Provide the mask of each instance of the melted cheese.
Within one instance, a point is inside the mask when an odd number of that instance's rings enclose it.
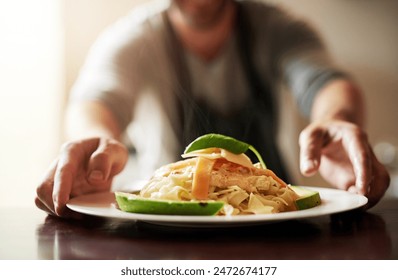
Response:
[[[253,164],[249,158],[244,154],[235,154],[228,151],[224,149],[216,148],[208,148],[206,149],[205,149],[194,151],[190,153],[184,154],[182,156],[183,158],[196,157],[201,157],[214,160],[215,159],[221,158],[225,158],[227,161],[235,163],[246,167],[251,168],[253,167]]]

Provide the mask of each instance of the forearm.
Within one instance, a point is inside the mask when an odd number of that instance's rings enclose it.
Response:
[[[69,105],[66,112],[65,123],[65,135],[68,140],[92,137],[105,137],[120,140],[121,131],[117,122],[111,111],[102,103],[94,101],[88,101],[81,103],[74,103]]]
[[[330,82],[323,87],[315,98],[311,113],[311,121],[336,120],[342,120],[354,123],[362,127],[364,124],[364,102],[360,88],[351,81],[347,79],[338,79]]]

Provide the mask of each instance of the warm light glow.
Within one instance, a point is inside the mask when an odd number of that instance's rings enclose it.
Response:
[[[0,177],[1,181],[0,196],[0,205],[19,205],[32,206],[36,187],[43,172],[57,151],[61,102],[64,94],[63,71],[63,36],[61,0],[1,0],[0,5],[0,130]]]

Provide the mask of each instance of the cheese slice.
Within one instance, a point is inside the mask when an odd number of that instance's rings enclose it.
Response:
[[[246,167],[251,168],[253,167],[253,163],[251,161],[249,157],[242,153],[243,154],[235,154],[224,149],[218,148],[205,148],[207,149],[198,150],[185,154],[182,155],[183,158],[196,157],[201,157],[214,160],[220,158],[224,158],[228,161],[241,165]]]

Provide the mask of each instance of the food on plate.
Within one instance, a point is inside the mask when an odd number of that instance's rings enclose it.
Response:
[[[302,210],[314,207],[321,204],[321,200],[320,195],[318,191],[314,191],[307,188],[300,187],[296,186],[288,186],[299,196],[296,200],[295,203],[298,210]]]
[[[207,134],[196,139],[186,148],[182,156],[183,160],[165,165],[158,169],[138,194],[132,194],[119,192],[115,194],[118,205],[121,211],[150,214],[181,215],[235,215],[268,214],[307,209],[320,204],[320,198],[319,193],[302,187],[293,187],[287,184],[269,169],[266,168],[264,162],[256,150],[250,145],[230,137],[217,134]],[[253,164],[249,157],[244,153],[249,150],[253,151],[259,159],[260,163]]]

